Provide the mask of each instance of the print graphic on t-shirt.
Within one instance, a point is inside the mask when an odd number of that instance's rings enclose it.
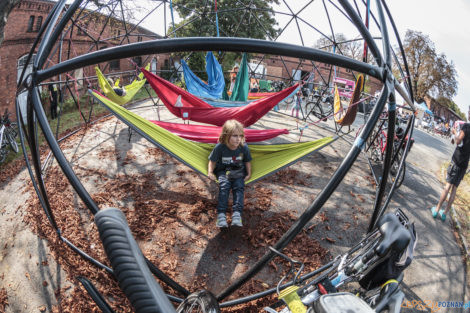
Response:
[[[222,164],[235,164],[239,163],[243,161],[243,155],[242,153],[237,156],[226,157],[222,157]]]

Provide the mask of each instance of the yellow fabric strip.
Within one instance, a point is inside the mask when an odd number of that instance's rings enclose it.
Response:
[[[134,128],[151,141],[158,146],[195,170],[207,176],[208,157],[215,145],[190,141],[182,138],[152,123],[95,92],[90,92],[94,97],[125,123]],[[252,157],[252,177],[247,183],[255,181],[297,161],[301,158],[333,142],[336,138],[328,137],[309,142],[287,144],[265,145],[249,145]]]
[[[95,69],[98,79],[99,84],[101,89],[106,96],[114,102],[120,105],[123,105],[130,101],[135,95],[142,87],[146,81],[143,77],[143,73],[138,74],[138,79],[133,80],[129,85],[124,86],[126,93],[123,97],[116,94],[109,82],[97,66]],[[115,87],[119,87],[119,79],[114,83]],[[150,67],[150,62],[146,67],[147,71]]]
[[[381,289],[385,287],[387,285],[391,283],[395,283],[399,284],[399,283],[398,281],[394,279],[390,279],[381,286]]]

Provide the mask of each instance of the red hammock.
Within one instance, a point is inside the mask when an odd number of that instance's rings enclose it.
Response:
[[[229,119],[235,119],[242,123],[245,127],[249,127],[262,117],[281,101],[293,92],[298,86],[298,84],[292,86],[265,98],[254,101],[245,106],[225,108],[223,107],[214,107],[188,92],[156,75],[141,68],[145,77],[169,111],[181,118],[214,125],[221,126]],[[180,104],[176,102],[181,95]]]
[[[206,143],[217,143],[221,131],[221,127],[204,125],[188,125],[151,120],[149,121],[185,139]],[[289,133],[287,129],[269,129],[265,130],[255,129],[244,129],[246,142],[257,142],[271,139],[280,135]]]

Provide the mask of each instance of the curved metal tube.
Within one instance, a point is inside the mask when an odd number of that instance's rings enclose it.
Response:
[[[255,39],[228,37],[219,38],[215,37],[191,37],[187,38],[163,39],[140,42],[104,49],[70,59],[46,69],[38,71],[35,78],[38,83],[56,75],[83,67],[115,59],[128,58],[141,55],[188,51],[209,51],[213,50],[273,54],[311,60],[348,68],[354,71],[361,72],[381,80],[383,76],[383,72],[379,67],[356,60],[342,55],[334,54],[321,50],[307,47],[303,47],[291,44]]]

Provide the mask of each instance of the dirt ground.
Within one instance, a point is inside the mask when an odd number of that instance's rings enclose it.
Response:
[[[100,208],[117,207],[125,213],[131,228],[147,258],[172,278],[190,291],[196,291],[204,288],[218,293],[244,272],[275,243],[320,192],[349,149],[351,140],[343,138],[284,170],[246,187],[244,226],[241,230],[219,231],[215,226],[216,186],[208,179],[175,160],[135,133],[129,138],[127,126],[115,118],[110,118],[79,132],[61,143],[61,147],[82,183]],[[130,305],[111,276],[81,258],[59,239],[39,204],[27,171],[23,171],[3,184],[0,191],[0,210],[2,250],[0,257],[0,311],[9,312],[94,312],[98,310],[77,279],[79,275],[90,280],[117,312],[131,312]],[[365,233],[373,203],[375,186],[365,159],[360,157],[323,209],[284,251],[289,256],[305,263],[305,272],[317,268],[358,241]],[[43,172],[55,221],[66,239],[104,264],[108,264],[92,216],[70,186],[55,161],[51,158]],[[287,269],[287,263],[277,257],[253,279],[236,292],[231,298],[242,296],[275,286]],[[298,142],[300,132],[294,119],[277,113],[270,113],[254,126],[258,128],[288,128],[291,134],[279,137],[274,142]],[[265,300],[224,311],[237,312],[257,312],[267,303],[273,303],[272,299]],[[319,138],[332,133],[323,129],[311,126],[302,134],[302,141]],[[147,107],[134,111],[142,116],[155,119],[155,109]],[[161,111],[162,120],[175,121],[166,111]]]

